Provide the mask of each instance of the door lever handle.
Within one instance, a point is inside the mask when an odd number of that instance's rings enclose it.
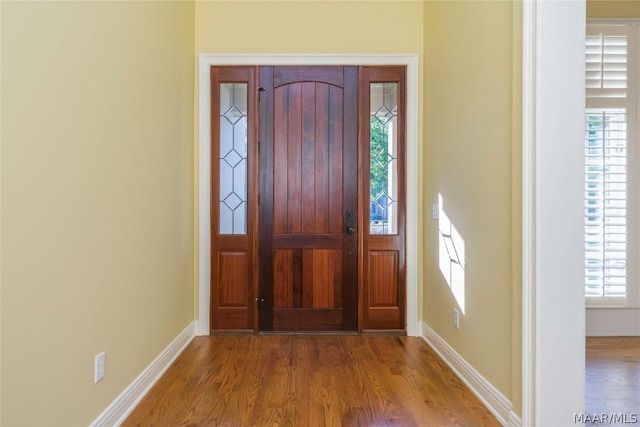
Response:
[[[355,214],[353,210],[352,209],[348,209],[346,215],[346,230],[347,234],[351,235],[355,233]]]

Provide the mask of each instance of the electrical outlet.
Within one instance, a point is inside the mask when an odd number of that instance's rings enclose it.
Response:
[[[105,377],[105,358],[106,357],[105,352],[102,352],[95,357],[94,372],[94,382],[96,383]]]
[[[439,208],[438,204],[433,204],[432,207],[432,219],[435,220],[439,219]]]
[[[453,324],[456,329],[459,329],[459,310],[455,308],[453,310]]]

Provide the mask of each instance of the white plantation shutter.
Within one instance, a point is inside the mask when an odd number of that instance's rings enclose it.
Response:
[[[631,178],[633,171],[637,169],[636,150],[634,142],[636,119],[636,67],[637,25],[588,25],[585,47],[586,73],[585,160],[585,295],[589,306],[628,306],[630,292],[637,282],[633,276],[635,242],[638,230],[634,223],[635,213],[636,186]]]
[[[587,97],[604,98],[623,98],[627,96],[628,56],[628,48],[629,38],[626,27],[601,27],[599,33],[586,36],[586,81]]]
[[[587,297],[613,297],[626,298],[628,252],[627,247],[627,199],[628,193],[626,115],[624,111],[600,110],[586,110],[585,161],[585,291]]]

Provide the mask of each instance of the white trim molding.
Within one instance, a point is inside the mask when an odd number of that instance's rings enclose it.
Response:
[[[620,308],[595,307],[586,309],[586,337],[619,336],[640,336],[640,308]]]
[[[418,76],[418,54],[365,55],[361,54],[335,55],[264,55],[260,54],[232,55],[199,54],[199,130],[198,227],[199,242],[198,255],[198,294],[199,298],[198,309],[197,335],[209,335],[210,297],[210,189],[211,165],[210,142],[210,67],[217,65],[364,65],[405,65],[407,69],[407,187],[406,275],[407,289],[406,321],[407,336],[419,336],[418,311],[419,296],[418,287],[418,204],[420,198],[419,187],[418,122],[419,83]]]
[[[522,420],[515,412],[511,411],[510,411],[509,415],[508,424],[506,424],[510,427],[519,427],[523,426],[523,424]]]
[[[98,427],[107,426],[112,427],[120,425],[170,366],[195,336],[195,322],[191,322],[160,354],[128,387],[89,425],[93,427]]]
[[[421,322],[422,337],[434,350],[459,378],[462,382],[466,384],[470,389],[499,421],[503,426],[521,426],[522,422],[512,410],[512,403],[471,365],[463,358],[445,341],[432,329],[426,324]]]
[[[584,412],[585,380],[585,326],[583,229],[584,119],[584,50],[586,11],[586,0],[565,1],[527,0],[523,6],[523,291],[523,396],[522,421],[524,425],[567,425],[573,422],[573,414]]]
[[[587,18],[587,24],[604,25],[640,25],[640,18]]]
[[[523,159],[522,164],[522,216],[522,243],[522,284],[523,288],[522,319],[523,334],[522,369],[522,399],[523,403],[522,414],[524,425],[535,425],[536,387],[536,365],[535,361],[536,343],[536,321],[535,268],[536,264],[535,215],[536,211],[535,200],[536,155],[535,151],[536,131],[536,96],[537,68],[536,64],[537,54],[537,13],[535,1],[525,1],[523,5],[523,118],[522,129],[523,133],[522,150]]]

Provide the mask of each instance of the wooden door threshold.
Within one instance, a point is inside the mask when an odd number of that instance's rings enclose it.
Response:
[[[340,336],[349,336],[358,335],[357,331],[261,331],[257,334],[262,335],[312,335],[317,336],[317,335]]]
[[[402,329],[387,329],[383,330],[364,330],[362,331],[362,335],[371,336],[406,336],[406,330]]]
[[[252,330],[248,330],[241,329],[237,330],[212,330],[210,331],[210,335],[214,336],[245,335],[254,335],[256,331]]]

